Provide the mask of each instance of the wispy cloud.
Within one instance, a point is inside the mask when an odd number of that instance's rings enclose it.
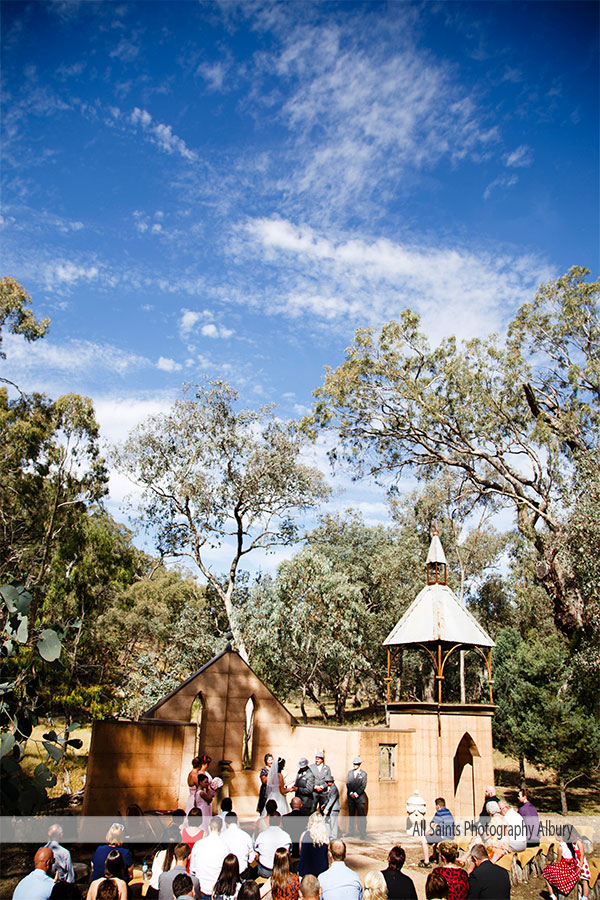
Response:
[[[61,343],[53,343],[51,336],[33,345],[28,344],[19,337],[8,334],[4,340],[8,363],[16,373],[38,370],[43,371],[50,368],[59,373],[76,373],[79,377],[85,372],[99,373],[106,370],[122,377],[130,372],[153,366],[151,361],[145,357],[111,344],[72,339]]]
[[[133,40],[122,36],[122,38],[109,54],[110,58],[116,58],[124,62],[130,62],[139,56],[140,49],[139,45]]]
[[[505,189],[512,187],[518,183],[518,177],[516,174],[508,175],[500,175],[486,186],[482,196],[484,200],[488,200],[495,190],[504,188]]]
[[[66,260],[51,263],[46,266],[44,274],[45,282],[47,289],[52,289],[65,286],[69,287],[81,281],[88,282],[97,280],[100,276],[100,268],[96,265],[91,265],[87,266],[79,264]]]
[[[448,246],[396,242],[383,238],[352,237],[320,231],[279,219],[258,219],[247,223],[245,230],[249,243],[247,253],[254,258],[262,252],[266,280],[270,270],[278,273],[268,297],[269,309],[297,319],[301,317],[334,324],[370,324],[376,326],[388,319],[397,317],[404,308],[410,307],[422,313],[428,331],[437,337],[445,333],[455,333],[461,336],[481,335],[501,327],[507,313],[528,298],[538,282],[551,274],[548,267],[532,256],[472,249],[458,245]]]
[[[382,50],[371,32],[368,46],[361,38],[361,29],[351,20],[343,26],[298,26],[289,32],[276,59],[264,58],[264,66],[274,66],[283,83],[289,83],[290,93],[279,114],[288,125],[294,144],[288,160],[294,171],[281,186],[305,196],[317,197],[337,208],[372,196],[381,186],[405,172],[431,168],[445,157],[455,164],[467,158],[475,160],[487,157],[500,134],[474,96],[459,84],[449,66],[418,51],[405,39],[390,52],[389,43],[381,40]]]
[[[521,145],[513,151],[505,155],[504,160],[506,166],[515,168],[522,167],[528,167],[532,165],[533,161],[533,152],[532,148],[526,145]]]
[[[233,330],[220,325],[216,325],[213,323],[208,323],[202,327],[201,334],[212,339],[226,339],[235,334]]]
[[[140,128],[154,144],[168,154],[177,154],[190,161],[197,159],[197,154],[188,148],[183,139],[174,134],[171,126],[163,123],[153,121],[152,116],[147,110],[135,107],[128,118],[129,123],[136,128]],[[119,118],[119,109],[113,108],[111,112],[115,118]]]

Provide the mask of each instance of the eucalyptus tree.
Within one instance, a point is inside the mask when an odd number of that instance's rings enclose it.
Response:
[[[140,523],[154,535],[161,558],[189,557],[222,600],[238,647],[243,656],[248,657],[234,607],[234,592],[239,564],[252,551],[290,544],[296,539],[298,529],[296,516],[327,496],[328,491],[321,473],[301,461],[306,438],[296,425],[277,420],[272,408],[237,410],[238,393],[224,382],[213,382],[207,386],[188,387],[183,399],[177,400],[169,412],[151,417],[135,429],[115,456],[117,465],[141,490]],[[224,580],[210,567],[210,553],[224,547],[228,555],[227,573]]]
[[[600,322],[597,303],[600,282],[587,282],[588,270],[576,266],[560,279],[541,286],[532,303],[523,305],[510,325],[507,341],[492,337],[459,343],[450,336],[433,349],[419,329],[419,317],[407,309],[398,321],[386,324],[377,337],[371,330],[359,329],[342,365],[326,374],[324,384],[317,390],[313,415],[305,422],[308,431],[327,426],[340,437],[331,454],[349,461],[357,473],[402,475],[407,469],[426,481],[441,471],[454,471],[474,491],[480,503],[492,502],[513,508],[518,528],[536,550],[539,578],[552,601],[556,625],[567,637],[587,628],[591,612],[572,562],[561,550],[568,513],[568,496],[575,464],[596,459],[599,438],[600,404]]]

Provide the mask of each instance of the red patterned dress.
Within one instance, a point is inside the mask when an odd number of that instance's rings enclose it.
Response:
[[[464,869],[458,867],[448,866],[441,866],[436,869],[444,878],[448,885],[448,900],[465,900],[469,892],[469,879]]]
[[[542,872],[542,877],[549,883],[551,887],[558,890],[564,894],[569,894],[578,882],[580,875],[580,871],[579,864],[566,843],[561,842],[560,846],[562,853],[562,857],[557,861],[546,866]]]

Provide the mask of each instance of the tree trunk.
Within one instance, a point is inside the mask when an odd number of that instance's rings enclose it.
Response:
[[[526,788],[525,761],[525,759],[522,753],[519,757],[519,772],[521,790]]]
[[[567,796],[566,789],[566,784],[563,777],[559,775],[559,785],[561,805],[561,812],[563,816],[567,816],[568,814]]]
[[[300,703],[300,708],[303,720],[303,724],[308,725],[308,717],[306,711],[305,705],[306,695],[306,685],[303,684],[302,689],[302,693]]]
[[[329,719],[329,716],[325,707],[315,690],[312,687],[308,686],[308,690],[312,698],[316,704],[323,717],[325,722],[328,723]]]

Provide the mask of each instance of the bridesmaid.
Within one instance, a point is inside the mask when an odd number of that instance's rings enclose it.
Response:
[[[262,814],[266,801],[267,781],[269,773],[269,770],[273,762],[273,754],[267,753],[264,757],[264,765],[260,771],[260,780],[261,782],[257,808],[258,813]]]

